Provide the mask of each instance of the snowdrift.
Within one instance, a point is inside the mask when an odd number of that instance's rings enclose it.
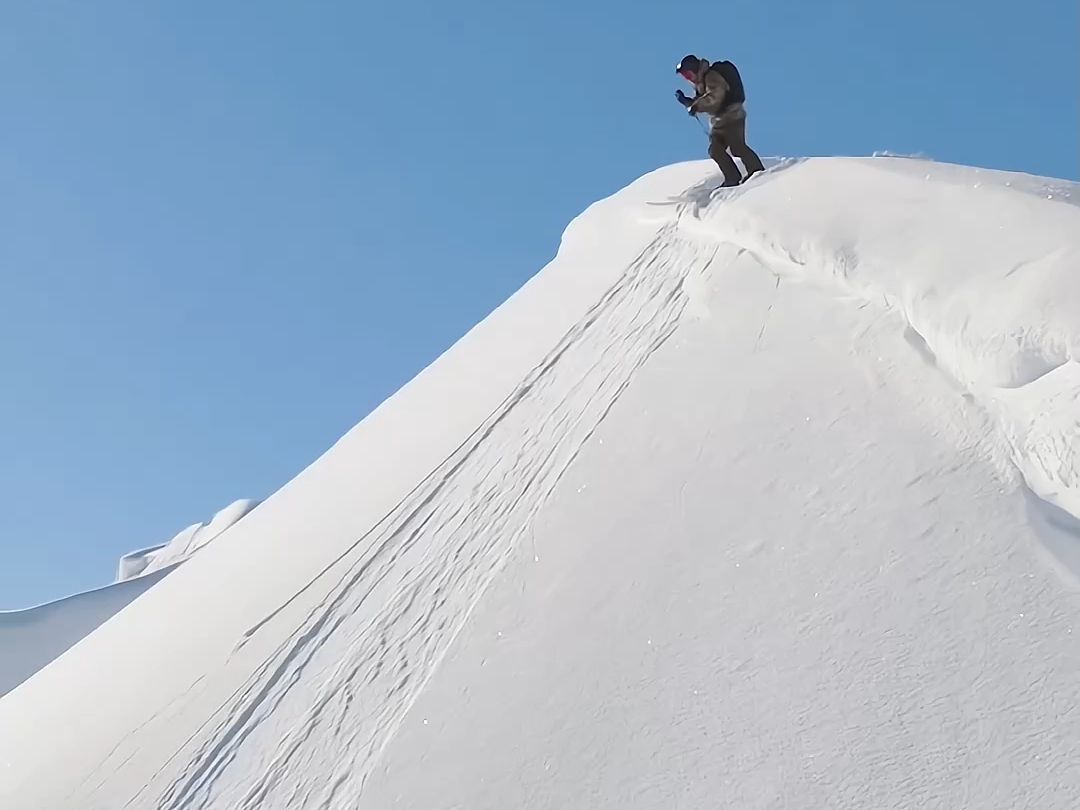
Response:
[[[558,256],[521,290],[279,492],[112,620],[0,700],[0,806],[43,808],[674,807],[1074,807],[1080,794],[1080,691],[1077,440],[1080,215],[1071,183],[905,158],[785,160],[740,189],[721,190],[708,162],[665,167],[592,207],[568,227]]]
[[[182,562],[238,521],[258,504],[253,500],[238,500],[217,513],[209,523],[194,524],[178,534],[169,542],[124,555],[119,562],[117,581],[110,585],[23,610],[0,611],[0,696],[9,691],[76,643],[133,601]]]
[[[258,505],[259,501],[252,499],[241,499],[234,502],[216,513],[210,521],[193,524],[177,534],[167,543],[131,552],[123,556],[119,562],[117,578],[118,582],[155,572],[188,558],[242,518]]]
[[[839,177],[828,162],[811,161],[784,179],[742,199],[736,209],[713,207],[690,218],[684,227],[697,236],[739,246],[769,265],[778,275],[833,285],[834,293],[865,304],[878,304],[903,320],[905,338],[929,364],[936,366],[1000,421],[1008,459],[1020,469],[1038,494],[1074,515],[1080,515],[1080,435],[1075,424],[1080,387],[1080,221],[1070,185],[1055,181],[933,164],[876,160],[851,162]],[[885,216],[875,203],[883,198],[891,203]],[[814,199],[828,188],[828,205]]]

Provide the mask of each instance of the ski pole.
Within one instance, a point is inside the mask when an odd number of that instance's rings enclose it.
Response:
[[[709,134],[709,130],[707,124],[700,119],[698,113],[694,113],[693,116],[702,128],[707,137]]]

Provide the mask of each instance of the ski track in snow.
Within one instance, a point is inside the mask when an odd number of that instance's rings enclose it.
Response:
[[[686,302],[682,284],[690,272],[706,267],[717,249],[677,235],[677,217],[664,227],[607,293],[483,425],[393,511],[306,589],[327,588],[316,607],[199,732],[203,742],[197,750],[176,752],[187,761],[170,784],[146,787],[161,797],[155,805],[165,810],[208,808],[325,808],[354,806],[380,754],[483,593],[565,471],[642,364],[675,330]],[[253,780],[247,767],[229,771],[240,755],[268,750]],[[248,637],[270,622],[284,621],[286,605],[251,630]],[[271,718],[284,715],[298,718],[286,728],[276,727]],[[146,806],[146,788],[126,806]],[[318,684],[314,691],[296,687],[306,680]],[[325,779],[326,762],[332,762],[332,779]]]

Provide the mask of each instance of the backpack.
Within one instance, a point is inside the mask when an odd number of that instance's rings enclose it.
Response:
[[[730,105],[746,102],[745,92],[740,73],[732,62],[726,60],[711,64],[710,69],[714,70],[722,76],[729,86],[729,92],[725,98],[724,103],[725,108]]]

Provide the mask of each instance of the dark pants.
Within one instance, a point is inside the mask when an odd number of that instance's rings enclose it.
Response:
[[[731,116],[728,120],[721,119],[711,128],[709,156],[716,162],[725,178],[725,185],[737,185],[743,179],[736,163],[728,152],[728,150],[742,161],[747,171],[747,177],[765,169],[758,155],[747,145],[745,136],[746,124],[746,115]]]

